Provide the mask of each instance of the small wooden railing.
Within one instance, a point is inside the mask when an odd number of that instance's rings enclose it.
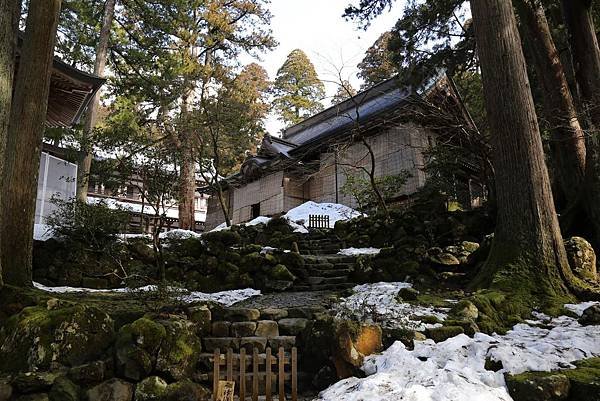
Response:
[[[309,215],[309,228],[315,228],[320,229],[324,228],[329,229],[330,227],[330,217],[327,215]]]
[[[273,390],[278,390],[278,401],[286,401],[286,382],[290,383],[291,401],[297,401],[297,348],[293,347],[290,354],[286,354],[283,347],[279,347],[277,356],[273,355],[271,348],[266,348],[265,355],[259,355],[257,347],[253,349],[252,355],[247,355],[244,348],[240,349],[238,358],[234,358],[233,349],[228,349],[226,354],[221,354],[220,349],[215,349],[213,367],[213,401],[229,401],[237,392],[240,401],[246,401],[251,394],[251,401],[257,401],[260,394],[264,393],[266,401],[273,401]],[[248,358],[251,358],[251,372],[246,371]],[[260,379],[264,379],[264,387],[263,392],[259,389]],[[276,388],[272,385],[276,381]],[[247,386],[251,384],[251,391]],[[223,370],[220,368],[225,365]]]

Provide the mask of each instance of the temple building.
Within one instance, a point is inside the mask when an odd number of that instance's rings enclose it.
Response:
[[[232,223],[239,224],[260,216],[270,216],[287,211],[307,201],[340,203],[352,207],[357,207],[356,198],[341,190],[350,176],[362,176],[374,166],[375,176],[379,177],[403,174],[410,176],[395,195],[394,200],[400,202],[407,199],[424,185],[427,177],[423,170],[427,150],[462,124],[473,124],[452,82],[444,73],[415,88],[400,85],[397,79],[387,80],[341,103],[327,109],[285,130],[281,138],[265,135],[257,154],[247,158],[239,172],[223,180],[224,196]],[[205,229],[211,229],[225,221],[222,208],[212,188],[202,188],[210,195]]]

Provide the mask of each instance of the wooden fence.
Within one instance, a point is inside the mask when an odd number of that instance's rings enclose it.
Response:
[[[309,215],[309,228],[315,228],[319,229],[324,228],[329,229],[330,227],[330,217],[327,215]]]
[[[228,349],[226,354],[221,354],[220,349],[215,349],[214,354],[213,381],[213,400],[218,401],[219,387],[223,385],[223,381],[235,383],[235,391],[239,396],[239,401],[246,401],[250,395],[252,401],[257,401],[260,394],[264,394],[266,401],[273,401],[273,390],[277,390],[279,401],[286,401],[286,382],[290,383],[289,388],[291,392],[291,401],[297,401],[297,348],[293,347],[290,354],[286,354],[283,347],[279,347],[278,356],[272,355],[272,348],[267,348],[264,354],[259,354],[257,348],[253,349],[252,355],[246,355],[246,351],[243,347],[238,354],[234,354],[232,349]],[[263,384],[263,390],[259,389],[259,384]],[[220,369],[223,364],[225,369]]]

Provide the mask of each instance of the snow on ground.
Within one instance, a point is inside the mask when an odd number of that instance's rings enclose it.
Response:
[[[418,317],[433,316],[443,321],[447,316],[440,308],[436,309],[429,307],[409,304],[402,302],[398,299],[398,294],[401,289],[412,287],[412,284],[403,282],[379,283],[358,285],[353,288],[353,294],[335,306],[337,316],[370,323],[376,323],[389,328],[403,328],[422,331],[428,328],[440,327],[440,324],[426,324],[420,321]]]
[[[350,248],[342,249],[337,253],[340,255],[348,256],[365,255],[376,255],[380,253],[381,249],[369,247],[370,248],[356,248],[352,247]]]
[[[566,304],[564,305],[566,309],[580,316],[583,314],[584,310],[594,305],[600,305],[600,302],[596,301],[587,301],[589,302],[585,302],[578,304]]]
[[[182,294],[179,297],[182,301],[188,303],[204,301],[211,301],[219,303],[225,306],[230,306],[246,299],[260,295],[262,291],[249,288],[244,289],[224,291],[215,293],[206,293],[194,291],[188,291],[183,289],[173,288],[173,290],[181,290]],[[47,292],[58,293],[120,293],[137,292],[156,291],[157,286],[152,285],[136,288],[98,289],[94,289],[78,287],[70,287],[66,286],[52,287],[45,286],[34,281],[34,287]]]
[[[309,215],[324,215],[329,216],[330,222],[330,226],[333,227],[336,221],[347,220],[357,217],[362,216],[363,214],[347,206],[334,203],[317,203],[312,201],[308,201],[301,205],[290,210],[283,216],[292,222],[295,222],[301,225],[307,224],[309,219]]]
[[[368,376],[362,379],[351,378],[340,381],[321,393],[318,400],[325,401],[431,401],[456,401],[463,400],[486,401],[512,401],[505,387],[504,373],[516,374],[531,370],[546,371],[573,367],[572,362],[600,355],[600,326],[581,326],[575,319],[564,316],[552,319],[542,314],[535,314],[544,327],[519,323],[505,335],[489,335],[478,333],[472,338],[462,334],[437,344],[431,340],[416,342],[414,350],[410,351],[400,342],[396,342],[382,354],[367,357],[362,368]],[[503,368],[497,372],[489,371],[484,368],[486,358],[502,362]],[[580,311],[584,306],[574,305]]]
[[[344,220],[348,220],[356,217],[363,216],[363,213],[357,211],[347,206],[334,203],[318,203],[309,201],[288,211],[283,217],[287,219],[294,232],[303,233],[308,233],[307,225],[309,221],[309,215],[327,215],[330,219],[330,226],[333,227],[337,221]],[[249,226],[263,223],[266,224],[272,218],[260,216],[250,221],[240,224]],[[219,231],[229,229],[224,222],[210,231]]]

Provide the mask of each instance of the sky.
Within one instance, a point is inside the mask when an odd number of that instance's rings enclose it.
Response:
[[[356,76],[357,70],[356,65],[363,59],[365,52],[382,33],[392,28],[401,15],[404,0],[397,0],[391,10],[385,12],[373,22],[366,31],[360,29],[356,23],[342,18],[345,7],[350,3],[358,3],[358,0],[272,0],[270,10],[273,15],[271,26],[274,36],[280,44],[275,50],[263,55],[258,63],[266,69],[271,79],[275,78],[277,71],[291,51],[298,48],[304,51],[312,61],[321,80],[325,82],[328,97],[333,96],[337,90],[335,83],[326,81],[339,81],[337,70],[341,69],[343,78],[349,80],[357,90],[361,84]],[[283,125],[272,115],[266,122],[267,131],[273,135],[278,134]],[[330,99],[325,99],[324,104],[329,107]],[[244,63],[253,62],[249,57]]]

